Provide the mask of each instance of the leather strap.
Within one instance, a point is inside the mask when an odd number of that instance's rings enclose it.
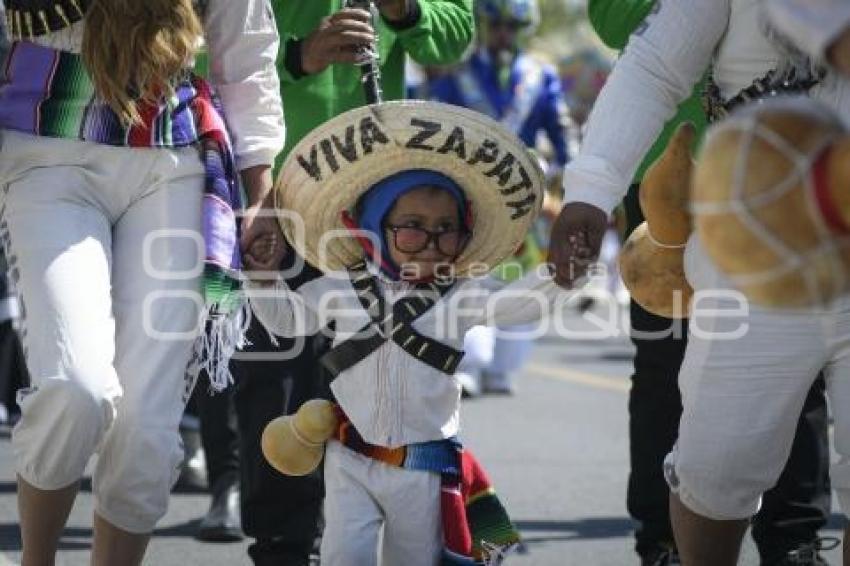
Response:
[[[16,40],[31,38],[62,30],[83,19],[93,0],[5,0],[7,22],[11,39]]]
[[[387,306],[376,279],[366,268],[365,263],[361,263],[349,269],[352,285],[364,310],[369,314],[370,322],[349,339],[333,348],[321,358],[321,362],[334,378],[366,357],[390,339],[414,358],[444,373],[452,375],[463,356],[462,352],[420,333],[412,326],[413,322],[428,311],[452,287],[453,283],[432,283],[418,285],[411,293],[397,301],[393,306],[391,313],[387,313]]]

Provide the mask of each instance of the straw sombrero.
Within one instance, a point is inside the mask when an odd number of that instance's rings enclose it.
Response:
[[[364,249],[348,232],[342,219],[344,211],[351,211],[361,195],[376,183],[398,172],[410,169],[430,169],[448,176],[463,189],[472,211],[474,234],[455,264],[457,275],[466,275],[485,266],[494,267],[512,254],[522,243],[542,204],[544,176],[538,162],[517,137],[486,116],[457,106],[421,101],[396,101],[358,108],[339,115],[315,129],[296,145],[285,161],[275,187],[281,224],[289,242],[310,263],[326,272],[346,269],[363,259]]]

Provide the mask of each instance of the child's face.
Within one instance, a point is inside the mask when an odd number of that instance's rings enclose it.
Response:
[[[440,270],[453,262],[463,249],[468,237],[460,224],[458,204],[454,197],[445,190],[426,186],[414,189],[399,197],[385,220],[385,232],[391,259],[401,268],[402,279],[426,279],[437,275]]]

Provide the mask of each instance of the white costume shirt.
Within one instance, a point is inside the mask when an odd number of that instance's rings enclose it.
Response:
[[[279,84],[275,63],[279,46],[279,39],[271,6],[267,0],[208,0],[204,18],[205,40],[208,47],[210,80],[220,97],[233,143],[237,166],[240,170],[259,165],[271,165],[284,145],[285,130]],[[81,49],[85,19],[65,29],[35,38],[35,42],[49,47],[78,53]]]
[[[760,0],[659,0],[654,10],[633,35],[601,92],[587,123],[587,129],[580,154],[566,167],[564,178],[565,202],[579,201],[589,203],[609,212],[621,201],[639,164],[681,101],[691,94],[693,87],[711,64],[716,82],[724,99],[732,97],[777,66],[785,57],[763,32]],[[850,123],[850,85],[830,72],[811,92],[812,96],[825,102]]]
[[[850,27],[850,3],[845,0],[765,0],[765,10],[771,24],[797,46],[809,55],[821,61],[825,59],[825,51],[844,29]]]
[[[342,371],[330,386],[336,399],[362,437],[369,443],[392,448],[409,444],[444,439],[456,435],[459,428],[460,386],[455,378],[420,361],[389,340],[349,369]],[[507,326],[537,321],[550,311],[560,291],[550,277],[533,272],[509,284],[491,277],[460,280],[429,310],[412,323],[417,332],[460,350],[466,330],[480,324]],[[269,331],[282,336],[310,335],[321,331],[330,319],[336,322],[334,346],[346,340],[369,323],[369,315],[362,307],[346,273],[318,278],[304,284],[293,293],[281,281],[272,290],[250,285],[249,296],[254,312]],[[377,276],[382,293],[389,307],[411,290],[409,283],[393,282]]]

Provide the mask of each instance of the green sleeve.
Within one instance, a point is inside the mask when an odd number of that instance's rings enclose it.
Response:
[[[679,105],[676,115],[667,122],[663,130],[637,170],[634,179],[634,183],[640,183],[647,169],[665,150],[670,139],[680,124],[687,121],[695,125],[696,133],[692,149],[694,153],[701,142],[707,125],[707,120],[702,107],[702,93],[704,89],[705,79],[696,84],[691,96]]]
[[[472,0],[418,0],[421,14],[417,23],[408,29],[396,30],[397,37],[410,57],[417,62],[424,65],[447,65],[459,61],[472,41],[474,34],[474,18],[472,8]]]
[[[206,78],[208,78],[209,74],[209,64],[208,55],[205,49],[198,53],[195,60],[194,73],[199,76]]]
[[[588,0],[587,7],[588,18],[592,26],[602,41],[609,47],[613,49],[622,50],[626,45],[630,36],[646,17],[655,5],[655,0]]]

